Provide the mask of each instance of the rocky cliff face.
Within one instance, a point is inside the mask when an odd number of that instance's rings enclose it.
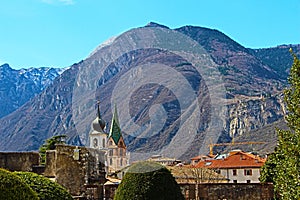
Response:
[[[102,116],[106,122],[110,122],[114,102],[122,102],[123,98],[128,104],[118,104],[120,122],[128,149],[133,152],[140,152],[147,158],[147,152],[168,152],[180,154],[182,159],[187,159],[201,152],[207,153],[210,136],[216,130],[211,127],[219,127],[216,142],[226,142],[251,130],[259,129],[282,118],[284,109],[280,93],[286,82],[274,67],[256,55],[259,51],[245,48],[218,31],[199,27],[186,26],[175,30],[191,38],[201,46],[201,59],[210,61],[205,66],[208,70],[201,74],[196,65],[185,57],[176,52],[164,49],[151,48],[137,49],[118,55],[126,46],[118,46],[115,52],[111,52],[111,44],[102,45],[88,58],[79,63],[72,66],[60,76],[54,80],[53,84],[45,89],[34,98],[10,115],[0,119],[0,150],[18,151],[25,150],[37,150],[44,140],[53,135],[68,134],[68,143],[79,145],[88,143],[88,134],[90,130],[90,124],[95,116],[95,102],[100,99]],[[163,122],[154,133],[152,128],[154,123],[159,123],[159,119]],[[166,27],[151,23],[147,27],[155,27],[170,30]],[[135,37],[128,37],[130,41],[145,42]],[[218,83],[213,89],[210,83],[211,79]],[[219,91],[221,87],[222,95],[218,96],[211,91]],[[173,44],[178,38],[163,41]],[[188,85],[188,90],[180,90],[183,84]],[[108,56],[115,56],[114,62],[109,62]],[[109,43],[117,42],[123,37],[117,37]],[[221,120],[217,120],[213,114],[222,115]],[[172,143],[174,148],[170,148],[166,151],[165,147]],[[160,82],[155,82],[157,77],[162,77]],[[138,86],[139,80],[144,84]],[[129,129],[134,124],[134,129]]]
[[[17,70],[12,69],[8,64],[0,65],[0,102],[1,106],[0,113],[0,118],[5,116],[19,108],[21,106],[52,83],[54,79],[64,71],[64,69],[54,68],[48,68],[44,67],[40,68],[33,68]]]
[[[244,134],[252,130],[259,129],[267,125],[267,124],[271,124],[284,117],[285,108],[282,95],[278,94],[273,96],[267,97],[250,98],[246,99],[241,98],[235,103],[228,106],[229,115],[228,122],[226,129],[231,137],[236,137]]]
[[[281,128],[285,129],[287,128],[284,121],[284,115],[286,112],[286,108],[283,99],[282,92],[271,96],[251,97],[239,96],[234,99],[230,99],[227,101],[226,116],[223,121],[223,129],[224,133],[219,138],[217,143],[245,142],[265,142],[264,144],[244,145],[238,145],[214,147],[214,154],[221,153],[226,150],[239,149],[250,152],[252,151],[259,152],[262,156],[273,151],[277,143],[276,128]],[[184,159],[191,158],[195,153],[192,148],[191,154],[190,152],[186,152]],[[208,145],[215,142],[209,142],[206,147],[208,152]]]

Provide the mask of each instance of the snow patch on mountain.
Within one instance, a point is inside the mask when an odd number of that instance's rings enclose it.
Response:
[[[12,69],[8,64],[4,64],[0,66],[0,80],[1,78],[0,87],[0,101],[1,105],[0,114],[0,118],[9,114],[17,109],[36,95],[43,91],[47,87],[52,84],[55,78],[61,75],[67,68],[60,68],[42,67],[38,68],[18,69],[20,70]]]

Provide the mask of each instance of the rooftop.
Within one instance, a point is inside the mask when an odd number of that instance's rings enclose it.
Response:
[[[248,167],[255,168],[259,168],[263,166],[266,160],[267,159],[262,158],[257,155],[254,155],[250,153],[246,153],[241,151],[231,151],[228,156],[221,159],[204,160],[199,162],[195,167],[202,168],[220,169],[223,168],[250,168]]]

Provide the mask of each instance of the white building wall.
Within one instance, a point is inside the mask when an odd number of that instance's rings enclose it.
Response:
[[[97,133],[95,134],[91,134],[89,135],[90,139],[89,137],[90,148],[105,149],[106,147],[107,139],[107,135],[99,133],[97,135]],[[95,147],[95,141],[94,143],[95,139],[97,141],[97,145]]]
[[[240,169],[222,169],[220,170],[220,174],[224,176],[229,179],[229,183],[235,183],[233,182],[240,183],[247,183],[247,181],[251,183],[259,183],[260,172],[260,168],[244,168]],[[252,174],[250,175],[245,175],[245,170],[251,170],[252,172]],[[234,175],[234,170],[236,170],[236,175]]]

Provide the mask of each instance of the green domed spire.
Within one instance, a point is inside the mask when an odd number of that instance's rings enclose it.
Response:
[[[122,136],[119,122],[118,117],[117,108],[115,104],[115,108],[112,119],[111,124],[109,135],[108,137],[110,138],[111,137],[115,143],[116,144],[118,144],[119,141]]]

